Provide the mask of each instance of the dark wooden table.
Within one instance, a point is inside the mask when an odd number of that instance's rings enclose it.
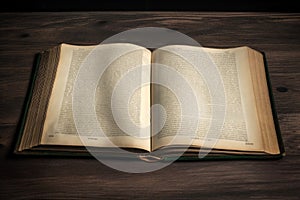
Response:
[[[168,12],[63,12],[49,13],[0,13],[0,152],[0,199],[60,199],[71,198],[106,199],[110,198],[121,199],[192,199],[300,199],[300,15],[289,13],[224,13]],[[132,174],[120,172],[104,165],[94,159],[72,158],[16,158],[10,155],[17,132],[17,125],[19,121],[28,86],[35,53],[63,42],[78,44],[97,44],[108,37],[120,32],[133,28],[150,26],[170,28],[181,32],[196,40],[204,46],[221,47],[248,45],[265,52],[267,57],[275,102],[287,156],[280,160],[264,161],[230,161],[176,162],[167,167],[155,172],[140,174]]]

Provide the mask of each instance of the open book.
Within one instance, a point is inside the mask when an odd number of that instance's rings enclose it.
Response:
[[[35,154],[88,155],[87,147],[92,147],[97,152],[104,148],[106,153],[117,147],[133,152],[138,152],[142,154],[150,152],[159,152],[158,157],[165,158],[180,154],[180,158],[197,159],[200,149],[208,152],[204,158],[252,158],[281,157],[284,152],[276,116],[273,108],[271,90],[269,84],[264,54],[246,46],[220,49],[180,45],[171,45],[152,50],[137,45],[125,43],[115,43],[95,46],[86,46],[63,44],[40,53],[33,79],[15,153],[20,154]],[[88,74],[87,78],[82,82],[86,88],[90,97],[83,93],[79,93],[74,89],[82,73]],[[89,129],[99,126],[105,135],[98,135]],[[84,72],[82,68],[98,62],[99,68],[90,68]],[[140,87],[130,91],[125,88],[133,88],[132,83],[140,82]],[[94,118],[89,115],[89,108],[94,108]],[[131,74],[135,69],[139,69],[139,73]],[[93,54],[95,59],[86,59]],[[87,82],[91,79],[98,80],[91,83]],[[124,118],[124,108],[128,117]],[[74,91],[78,93],[74,100]],[[84,106],[77,110],[77,105]],[[99,70],[103,72],[99,78]],[[135,128],[130,129],[133,123]],[[127,79],[122,78],[128,75]],[[87,99],[91,97],[92,101]]]

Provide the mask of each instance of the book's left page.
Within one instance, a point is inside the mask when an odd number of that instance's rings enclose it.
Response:
[[[83,146],[82,141],[78,134],[75,124],[72,107],[72,98],[74,86],[79,71],[82,64],[91,51],[94,51],[96,47],[106,53],[97,55],[99,60],[105,60],[116,57],[118,49],[128,49],[128,53],[118,57],[107,67],[97,83],[95,94],[95,109],[97,116],[97,122],[105,134],[105,137],[109,138],[110,142],[108,143],[100,137],[92,137],[88,145],[98,147],[112,147],[112,144],[119,147],[130,148],[138,148],[150,151],[150,139],[140,138],[132,136],[120,128],[114,119],[111,106],[111,100],[115,87],[123,76],[131,70],[138,66],[143,66],[141,72],[136,79],[139,80],[150,78],[150,70],[151,52],[145,48],[131,44],[119,43],[117,44],[109,44],[94,46],[81,46],[65,44],[61,44],[61,49],[60,58],[54,83],[50,98],[41,140],[41,144],[48,145],[60,145]],[[139,124],[150,124],[149,108],[150,110],[150,85],[141,85],[134,93],[126,106],[131,120]],[[76,114],[79,121],[84,121],[85,115]]]

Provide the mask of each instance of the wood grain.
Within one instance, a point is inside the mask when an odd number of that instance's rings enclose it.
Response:
[[[51,12],[37,13],[0,13],[0,156],[0,199],[76,199],[83,198],[92,199],[107,198],[120,199],[187,199],[191,198],[220,199],[299,199],[300,191],[300,83],[300,28],[300,15],[291,13],[217,13],[173,12]],[[10,155],[17,132],[17,128],[25,98],[35,53],[54,46],[62,42],[77,44],[97,44],[109,37],[120,32],[134,28],[151,26],[174,29],[191,37],[204,46],[213,47],[230,47],[246,45],[265,52],[267,57],[273,92],[281,130],[287,154],[284,159],[272,161],[220,161],[198,162],[176,162],[165,168],[151,173],[139,174],[128,174],[111,169],[94,159],[72,158],[36,158],[32,157],[16,158]]]

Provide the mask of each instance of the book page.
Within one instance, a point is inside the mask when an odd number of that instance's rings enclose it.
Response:
[[[150,139],[134,137],[120,129],[113,117],[111,105],[112,94],[118,81],[127,73],[134,68],[138,66],[145,65],[142,69],[141,73],[134,77],[138,80],[150,78],[150,66],[151,52],[144,48],[129,44],[107,44],[99,46],[106,53],[97,55],[103,61],[115,56],[118,49],[122,48],[131,51],[114,60],[103,73],[97,85],[95,93],[95,109],[97,116],[97,121],[91,121],[85,126],[100,126],[103,131],[113,144],[120,147],[141,148],[146,150],[150,150]],[[79,46],[63,44],[62,46],[60,60],[55,81],[50,99],[41,143],[51,145],[69,145],[80,146],[82,143],[76,129],[73,116],[72,107],[72,95],[74,84],[82,63],[92,50],[94,50],[95,46]],[[150,124],[150,116],[149,112],[150,106],[150,86],[141,86],[133,94],[127,105],[121,105],[128,108],[128,113],[134,123],[141,125]],[[91,136],[89,142],[90,146],[101,147],[110,147],[112,146],[100,137]],[[76,116],[83,119],[86,115]],[[89,133],[86,133],[85,137],[89,138]],[[145,134],[150,135],[150,132]],[[80,100],[85,101],[85,99]]]
[[[199,117],[199,122],[196,130],[188,130],[188,125],[186,132],[182,131],[177,132],[182,126],[186,126],[181,120],[181,115],[182,107],[189,107],[188,103],[184,103],[180,102],[178,96],[183,94],[173,94],[172,91],[165,87],[157,85],[153,87],[153,104],[161,104],[165,109],[167,117],[165,124],[161,131],[153,137],[153,149],[169,145],[185,145],[206,147],[206,140],[210,138],[209,133],[213,133],[213,137],[218,140],[212,148],[219,149],[254,151],[262,151],[264,150],[255,108],[255,102],[250,73],[246,47],[227,49],[217,49],[177,45],[160,48],[153,53],[153,62],[162,64],[174,69],[179,74],[183,76],[193,90],[194,95],[198,103]],[[222,102],[221,95],[213,93],[224,89],[224,106],[225,109],[224,114],[214,115],[213,109],[218,109],[218,105],[214,105],[214,102]],[[191,63],[195,62],[201,65],[200,74]],[[212,83],[217,80],[217,75],[221,80],[223,85],[215,86]],[[161,68],[157,67],[153,69],[153,76],[160,74]],[[208,63],[208,59],[212,60],[218,73],[210,67],[213,67]],[[171,77],[165,76],[159,76],[159,79],[167,79]],[[186,90],[186,88],[179,85],[180,90]],[[221,128],[214,124],[224,124]]]
[[[265,63],[264,59],[263,54],[253,49],[248,48],[248,55],[250,67],[250,71],[253,84],[253,89],[255,98],[258,122],[259,121],[264,123],[260,123],[260,128],[262,135],[265,151],[266,152],[272,154],[281,154],[280,149],[278,141],[277,134],[280,134],[279,130],[280,129],[276,130],[274,118],[271,103],[271,99],[269,95],[269,90],[271,90],[268,85],[265,67]]]

